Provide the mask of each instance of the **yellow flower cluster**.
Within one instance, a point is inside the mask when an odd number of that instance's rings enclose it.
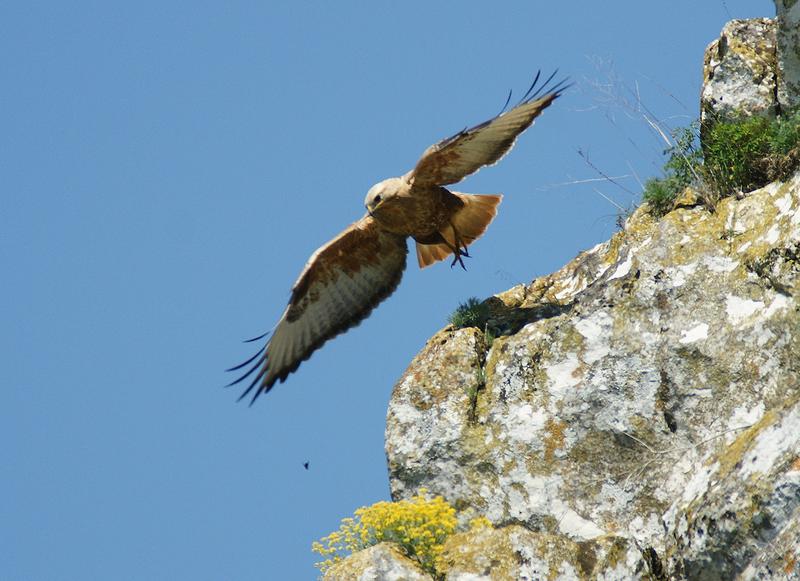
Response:
[[[429,572],[436,574],[436,560],[441,553],[444,541],[456,528],[455,510],[442,497],[426,498],[427,489],[420,489],[417,495],[408,500],[393,502],[379,502],[371,506],[357,509],[354,518],[344,518],[338,530],[312,544],[312,550],[327,558],[315,565],[324,573],[348,554],[382,542],[396,542],[408,556],[416,560]]]

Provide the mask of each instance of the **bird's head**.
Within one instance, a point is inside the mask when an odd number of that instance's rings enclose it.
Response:
[[[385,204],[390,200],[396,196],[400,189],[402,178],[394,177],[396,178],[390,178],[372,186],[368,192],[365,199],[365,204],[367,211],[371,214],[380,206]]]

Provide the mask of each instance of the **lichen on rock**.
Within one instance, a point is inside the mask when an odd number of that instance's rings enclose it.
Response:
[[[693,492],[677,500],[666,514],[664,519],[674,533],[667,548],[671,570],[681,575],[700,570],[714,570],[720,579],[736,577],[764,579],[781,572],[800,576],[796,569],[800,526],[798,515],[800,497],[800,389],[796,389],[786,404],[769,411],[753,426],[739,435],[713,463],[697,473],[687,489]]]
[[[519,525],[511,525],[500,529],[486,528],[455,535],[446,543],[441,567],[443,575],[450,581],[463,581],[479,579],[534,581],[545,579],[568,581],[575,579],[628,579],[640,577],[648,572],[648,566],[640,550],[627,540],[619,537],[604,537],[584,542],[575,542],[563,536],[533,532]]]
[[[703,71],[703,85],[700,102],[701,118],[703,130],[717,121],[729,121],[745,116],[775,117],[778,113],[792,110],[800,106],[800,3],[793,0],[776,0],[776,19],[762,18],[731,21],[724,26],[719,38],[710,43],[705,51]]]
[[[777,14],[778,36],[777,51],[779,75],[777,96],[779,101],[784,108],[791,108],[800,105],[800,3],[795,0],[775,0]]]
[[[774,117],[779,108],[777,89],[779,80],[776,29],[777,25],[775,19],[762,18],[746,20],[733,20],[725,25],[719,38],[706,47],[703,71],[703,88],[701,94],[701,119],[704,125],[721,120],[729,120],[745,114]]]
[[[330,568],[324,575],[325,581],[433,581],[431,575],[422,570],[419,564],[404,555],[397,547],[390,543],[380,543],[356,553]]]
[[[462,520],[485,514],[501,531],[522,530],[560,540],[556,545],[572,547],[561,562],[575,564],[574,543],[590,543],[611,537],[624,539],[648,568],[691,578],[701,569],[719,571],[718,579],[732,578],[746,570],[762,572],[775,564],[762,556],[762,549],[778,543],[782,567],[797,561],[800,551],[796,535],[800,513],[800,472],[796,468],[800,445],[800,311],[796,297],[800,284],[800,173],[784,184],[772,184],[739,198],[723,198],[713,214],[701,206],[678,207],[659,221],[638,210],[611,240],[587,251],[559,271],[491,299],[489,325],[502,331],[487,350],[480,329],[444,329],[425,346],[395,387],[387,419],[386,446],[393,497],[406,498],[423,485],[461,510]],[[466,555],[456,569],[481,564]],[[578,572],[574,578],[595,578]]]

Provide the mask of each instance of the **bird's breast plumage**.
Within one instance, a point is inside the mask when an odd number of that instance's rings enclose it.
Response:
[[[416,237],[424,237],[438,231],[440,227],[448,221],[451,212],[446,201],[447,190],[437,186],[427,186],[417,187],[411,186],[406,191],[402,191],[386,201],[373,211],[373,216],[383,228],[393,233]]]

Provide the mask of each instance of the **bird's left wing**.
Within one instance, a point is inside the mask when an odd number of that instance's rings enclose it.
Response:
[[[536,117],[558,97],[567,88],[565,79],[548,89],[548,85],[556,73],[552,74],[540,87],[536,88],[539,77],[538,73],[531,87],[516,107],[472,128],[464,130],[428,148],[423,154],[412,172],[406,177],[418,184],[446,185],[456,183],[484,166],[497,163],[513,146],[518,135],[531,126]],[[547,93],[539,97],[545,90]]]
[[[254,363],[245,374],[229,385],[234,385],[252,376],[250,385],[240,397],[244,397],[254,389],[253,402],[262,393],[268,392],[277,381],[282,381],[328,340],[354,326],[366,318],[377,305],[395,290],[401,279],[406,263],[407,248],[405,237],[382,230],[370,216],[365,216],[315,252],[310,258],[293,288],[288,306],[265,346],[249,360],[229,371],[240,369]]]

